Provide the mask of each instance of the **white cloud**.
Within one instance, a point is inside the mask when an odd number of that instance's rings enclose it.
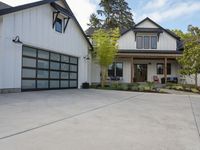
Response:
[[[151,0],[153,1],[149,1],[145,6],[144,9],[155,9],[163,7],[167,2],[169,0]]]
[[[194,13],[198,13],[196,12],[200,11],[200,2],[194,2],[191,1],[187,2],[182,2],[171,5],[167,5],[162,7],[162,9],[157,9],[156,11],[152,12],[149,11],[142,15],[138,20],[140,20],[146,17],[150,17],[152,19],[157,22],[171,21],[175,19],[178,19],[179,17],[183,17],[187,15],[193,14]]]
[[[96,6],[95,4],[90,1],[92,0],[66,0],[70,7],[74,13],[77,19],[81,25],[84,30],[87,29],[87,24],[89,21],[90,14],[96,11]],[[15,6],[24,4],[33,2],[38,1],[40,0],[0,0],[3,2],[8,4],[12,6]]]
[[[96,12],[96,5],[89,0],[67,0],[68,3],[70,7],[74,13],[77,18],[77,19],[85,31],[86,28],[87,30],[87,23],[89,23],[89,18],[92,13]]]

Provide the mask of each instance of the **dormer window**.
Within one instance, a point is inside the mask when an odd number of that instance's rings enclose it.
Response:
[[[62,28],[63,30],[62,23],[62,19],[58,18],[56,18],[55,25],[55,31],[58,31],[56,32],[62,33]]]
[[[157,36],[148,36],[144,35],[146,36],[137,36],[136,39],[136,48],[139,49],[157,49]]]
[[[158,39],[157,41],[157,36],[151,36],[151,49],[157,49],[157,43]]]

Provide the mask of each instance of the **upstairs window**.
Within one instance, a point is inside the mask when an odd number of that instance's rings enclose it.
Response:
[[[150,47],[150,37],[148,36],[144,36],[144,49],[149,49]]]
[[[137,49],[143,49],[143,37],[141,36],[137,36],[136,41],[137,45]]]
[[[56,18],[55,27],[55,31],[60,32],[58,33],[62,33],[62,20],[58,18]]]
[[[151,39],[151,49],[157,49],[157,36],[152,36]]]
[[[157,36],[137,36],[136,39],[136,48],[139,49],[157,49]]]

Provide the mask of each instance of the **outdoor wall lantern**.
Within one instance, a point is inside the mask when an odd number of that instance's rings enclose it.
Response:
[[[90,60],[90,57],[88,55],[82,58],[86,59],[84,60]]]
[[[18,36],[16,36],[12,41],[17,44],[24,44],[20,41],[20,37]]]

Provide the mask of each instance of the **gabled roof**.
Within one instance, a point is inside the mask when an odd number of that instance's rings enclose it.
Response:
[[[173,37],[178,40],[180,40],[180,37],[179,37],[175,34],[169,30],[167,29],[165,29],[161,26],[152,20],[148,17],[146,18],[133,26],[133,27],[129,29],[122,33],[122,35],[123,35],[132,30],[137,29],[137,25],[138,26],[144,22],[147,21],[149,21],[155,25],[160,29],[161,29]]]
[[[83,30],[73,13],[69,6],[65,0],[61,0],[63,1],[66,8],[64,8],[60,6],[57,3],[56,6],[54,2],[58,1],[60,0],[42,0],[40,1],[31,3],[19,6],[13,7],[8,7],[4,9],[0,9],[0,16],[15,12],[34,7],[50,3],[52,4],[53,3],[54,8],[56,7],[65,12],[69,12],[68,16],[69,14],[72,20],[73,19],[79,28],[86,40],[91,48],[93,48],[93,47],[89,40],[86,36]]]
[[[0,1],[0,10],[8,8],[12,7]]]

